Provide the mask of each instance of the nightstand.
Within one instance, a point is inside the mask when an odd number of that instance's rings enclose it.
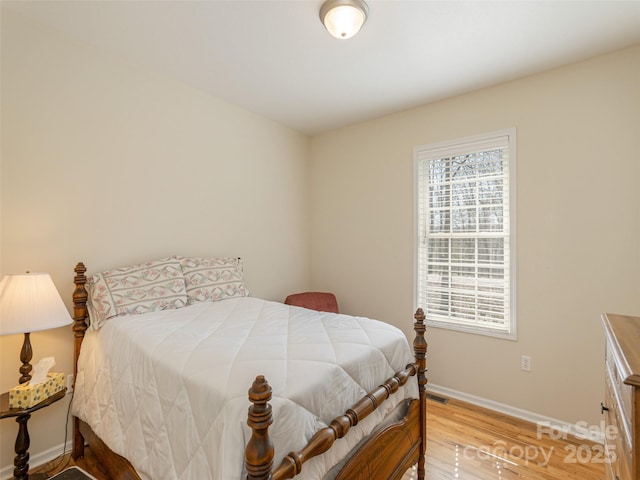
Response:
[[[64,397],[66,393],[66,388],[31,407],[22,409],[16,408],[9,408],[9,392],[0,395],[0,419],[11,417],[16,417],[16,421],[19,425],[19,429],[15,444],[15,449],[16,455],[14,461],[15,468],[13,473],[15,480],[42,480],[49,477],[43,474],[28,475],[29,465],[28,466],[29,456],[28,449],[30,444],[30,440],[27,427],[27,423],[32,413],[48,406],[56,402]]]

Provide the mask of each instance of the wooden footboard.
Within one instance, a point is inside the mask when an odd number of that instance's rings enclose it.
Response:
[[[274,447],[267,430],[272,423],[272,409],[268,402],[271,398],[271,388],[263,376],[257,376],[248,394],[251,404],[247,422],[253,432],[245,452],[245,462],[249,480],[277,480],[292,479],[302,471],[303,464],[312,458],[329,450],[336,440],[345,436],[350,429],[373,412],[387,399],[406,383],[411,376],[418,376],[419,398],[412,402],[409,413],[402,422],[395,423],[371,436],[348,461],[338,474],[337,479],[398,480],[411,465],[418,463],[418,479],[423,480],[425,475],[424,467],[426,448],[426,357],[427,343],[425,339],[424,312],[419,308],[415,315],[414,329],[416,333],[414,344],[416,363],[411,364],[364,397],[350,408],[341,416],[335,418],[329,426],[316,432],[307,445],[301,451],[289,453],[277,468],[273,469]]]
[[[359,450],[352,456],[340,470],[335,480],[343,480],[359,478],[400,480],[411,467],[419,463],[421,439],[418,435],[420,430],[419,424],[420,420],[420,403],[418,399],[410,400],[409,407],[406,416],[400,421],[391,424],[369,437]]]
[[[414,329],[416,333],[414,341],[415,363],[411,363],[364,397],[331,423],[329,427],[319,430],[301,451],[289,453],[277,468],[273,468],[274,449],[267,430],[272,422],[271,407],[268,403],[271,397],[271,389],[264,377],[258,376],[249,391],[250,405],[247,424],[252,428],[252,436],[246,448],[245,455],[249,480],[277,480],[294,478],[301,471],[306,461],[328,450],[336,440],[347,434],[350,428],[368,416],[391,395],[398,391],[414,375],[417,379],[420,398],[411,400],[405,417],[380,429],[366,439],[342,467],[337,475],[337,480],[399,480],[406,470],[417,463],[419,480],[423,480],[425,475],[424,465],[426,448],[426,361],[427,343],[425,339],[424,313],[419,308],[415,315]],[[74,428],[72,457],[76,459],[84,456],[85,441],[91,445],[93,454],[100,457],[99,461],[104,465],[110,465],[109,478],[127,480],[139,478],[134,469],[128,461],[113,452],[80,419],[73,417]],[[74,308],[74,373],[77,379],[77,366],[81,346],[89,321],[87,306],[86,268],[81,261],[75,268],[73,300]]]

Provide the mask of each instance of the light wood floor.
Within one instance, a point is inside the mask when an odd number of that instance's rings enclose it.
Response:
[[[430,400],[428,404],[428,443],[426,475],[429,480],[461,479],[466,480],[508,480],[517,479],[540,480],[604,480],[603,449],[601,445],[569,436],[565,439],[554,439],[544,433],[539,433],[536,425],[456,400],[450,400],[445,406]]]
[[[430,400],[428,404],[428,446],[426,472],[428,480],[513,480],[517,479],[538,480],[604,480],[604,466],[601,446],[584,440],[578,440],[570,436],[566,439],[553,439],[544,434],[538,434],[536,425],[452,399],[445,404]],[[87,448],[86,457],[75,463],[67,457],[61,458],[34,470],[34,472],[46,472],[52,475],[69,466],[76,464],[100,480],[116,480],[100,474],[99,467],[91,455],[91,449]],[[413,478],[411,470],[404,478]]]

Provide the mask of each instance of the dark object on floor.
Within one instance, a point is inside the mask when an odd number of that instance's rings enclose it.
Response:
[[[285,304],[297,306],[319,311],[328,312],[339,313],[337,301],[335,294],[323,292],[302,292],[304,293],[290,294],[285,300]]]
[[[95,478],[76,466],[73,466],[57,474],[50,478],[50,480],[96,480]]]
[[[444,404],[448,403],[448,399],[440,396],[429,393],[427,393],[427,397],[430,401],[431,400]]]

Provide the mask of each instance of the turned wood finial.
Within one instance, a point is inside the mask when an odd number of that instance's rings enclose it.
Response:
[[[73,318],[74,322],[73,329],[75,340],[75,350],[74,375],[77,374],[77,362],[80,351],[80,347],[88,325],[86,322],[88,314],[87,311],[87,304],[88,294],[85,287],[87,280],[85,275],[86,269],[85,265],[80,261],[76,266],[74,270],[76,274],[74,278],[75,289],[72,296],[73,300]]]
[[[75,289],[73,293],[74,317],[75,322],[73,329],[77,336],[80,331],[83,335],[87,327],[85,322],[87,315],[86,302],[87,304],[88,294],[85,286],[87,282],[85,265],[81,262],[79,262],[74,269],[75,275],[74,279]]]
[[[425,336],[426,327],[424,322],[426,317],[422,309],[418,308],[414,316],[415,321],[414,326],[414,330],[416,334],[413,344],[414,352],[418,369],[418,382],[421,393],[426,388],[427,380],[425,375],[426,371],[426,357],[428,345]]]
[[[272,396],[272,390],[264,376],[257,376],[248,392],[249,399],[252,404],[249,408],[247,424],[252,430],[252,434],[245,451],[245,462],[248,474],[247,480],[272,480],[271,472],[273,463],[274,449],[268,430],[273,421],[272,416],[272,407],[268,404]]]
[[[418,308],[414,315],[415,322],[414,325],[414,330],[416,334],[413,344],[415,354],[418,359],[422,359],[426,357],[427,345],[425,337],[426,328],[424,322],[426,317],[422,309]]]

